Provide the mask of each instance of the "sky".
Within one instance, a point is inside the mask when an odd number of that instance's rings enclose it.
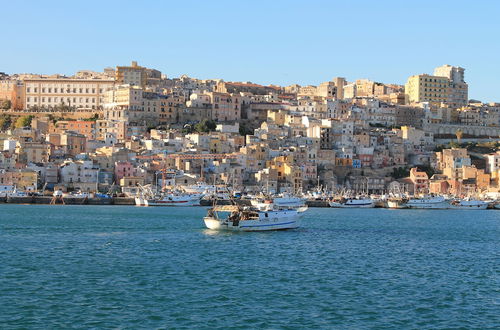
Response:
[[[72,74],[82,69],[100,71],[105,67],[128,65],[135,59],[140,65],[160,70],[169,77],[177,77],[184,74],[201,79],[221,78],[227,81],[249,81],[262,84],[288,85],[293,83],[315,85],[338,76],[346,78],[350,81],[365,78],[380,82],[404,84],[410,75],[425,73],[432,74],[435,67],[448,64],[465,68],[465,79],[469,85],[469,97],[487,102],[500,101],[500,1],[477,0],[473,1],[422,0],[418,1],[362,0],[353,1],[287,0],[239,0],[117,1],[113,0],[17,1],[0,0],[2,12],[2,45],[0,52],[0,72],[13,73]]]

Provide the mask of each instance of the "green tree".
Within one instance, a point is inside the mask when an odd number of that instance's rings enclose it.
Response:
[[[0,131],[2,131],[6,130],[10,127],[12,123],[12,119],[10,115],[8,115],[2,114],[4,115],[0,115]]]
[[[239,134],[243,136],[250,135],[251,135],[255,132],[253,130],[246,125],[242,123],[240,123],[239,130]]]
[[[397,179],[404,178],[409,176],[409,169],[407,168],[400,167],[396,168],[393,168],[393,172],[391,176],[395,179]]]
[[[194,130],[200,133],[204,132],[208,132],[212,131],[216,129],[216,124],[213,120],[209,120],[205,119],[198,123],[194,126]]]
[[[31,125],[31,122],[33,118],[33,116],[29,115],[31,116],[22,116],[17,119],[15,123],[15,128],[27,127]]]
[[[12,104],[10,100],[4,99],[6,100],[0,100],[0,108],[5,109],[3,110],[7,110],[11,108]]]
[[[95,121],[99,119],[99,114],[97,113],[95,113],[92,117],[84,119],[82,120],[87,121]]]

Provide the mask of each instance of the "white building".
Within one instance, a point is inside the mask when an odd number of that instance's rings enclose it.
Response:
[[[497,151],[496,153],[492,154],[488,154],[486,159],[487,163],[486,170],[487,168],[488,173],[492,173],[490,174],[496,173],[500,168],[500,152]]]
[[[98,79],[94,78],[88,79],[79,79],[56,76],[36,76],[30,77],[24,79],[24,95],[26,108],[38,107],[41,108],[52,108],[56,106],[65,105],[70,107],[86,109],[101,109],[104,99],[104,93],[114,86],[114,79]]]
[[[80,183],[86,183],[95,184],[97,181],[99,169],[98,166],[93,164],[93,161],[87,160],[78,161],[74,161],[68,160],[60,167],[60,173],[61,183],[66,185],[71,184],[76,185]]]

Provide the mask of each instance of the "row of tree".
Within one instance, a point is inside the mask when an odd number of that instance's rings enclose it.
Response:
[[[31,125],[31,122],[34,116],[28,115],[30,116],[22,116],[14,120],[12,116],[7,114],[1,114],[0,117],[0,131],[4,131],[8,129],[16,128],[27,127]]]

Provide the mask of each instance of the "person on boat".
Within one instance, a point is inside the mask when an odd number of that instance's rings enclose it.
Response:
[[[233,221],[237,219],[238,217],[238,212],[235,211],[231,212],[231,213],[228,219],[231,221]]]

